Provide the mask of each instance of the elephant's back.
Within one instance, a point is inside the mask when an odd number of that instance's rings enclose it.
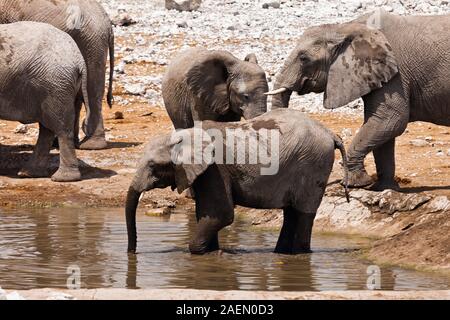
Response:
[[[7,62],[2,64],[2,72],[9,72],[13,75],[24,76],[26,75],[29,79],[33,78],[38,79],[43,76],[47,77],[61,74],[60,70],[64,70],[64,74],[69,75],[71,70],[79,72],[79,64],[83,59],[78,47],[70,36],[62,31],[50,25],[43,23],[25,21],[4,25],[0,25],[0,35],[7,35],[8,50],[1,50],[0,60]]]

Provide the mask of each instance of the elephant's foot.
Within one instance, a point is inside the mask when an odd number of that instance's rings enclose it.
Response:
[[[399,185],[395,180],[385,181],[380,180],[378,181],[370,187],[370,190],[375,191],[382,191],[390,189],[391,190],[396,190],[396,191],[400,190],[400,186]]]
[[[305,254],[312,253],[312,251],[310,245],[305,245],[303,246],[277,246],[274,251],[274,253],[279,254],[291,255],[296,254]]]
[[[28,166],[19,170],[18,175],[19,177],[24,178],[39,178],[48,177],[49,175],[49,170],[46,168],[28,167]]]
[[[363,170],[353,171],[349,171],[348,178],[348,186],[352,188],[362,188],[370,185],[374,183],[374,181],[372,177],[368,175],[364,168]]]
[[[196,243],[192,243],[189,245],[189,249],[191,253],[192,254],[201,255],[212,252],[218,251],[220,250],[218,242],[213,240],[209,244],[205,244],[201,243],[200,244]]]
[[[55,182],[69,182],[80,181],[81,179],[81,174],[78,168],[66,169],[68,168],[64,169],[59,168],[55,174],[51,177],[51,180]]]
[[[79,149],[86,150],[99,150],[106,149],[108,145],[106,140],[104,136],[102,135],[103,136],[99,136],[85,137],[79,144]]]

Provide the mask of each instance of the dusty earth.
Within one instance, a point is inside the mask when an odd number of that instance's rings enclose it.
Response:
[[[154,43],[166,50],[168,60],[182,47],[198,45],[189,35],[191,29],[172,35],[163,35],[153,32],[139,31],[138,27],[116,27],[116,59],[120,69],[116,77],[114,92],[116,102],[112,110],[104,103],[104,116],[109,149],[100,151],[76,151],[82,167],[83,181],[72,183],[53,183],[49,178],[37,179],[19,179],[16,173],[29,157],[37,138],[37,125],[22,127],[19,123],[0,121],[0,207],[46,207],[51,206],[100,207],[123,207],[127,188],[133,175],[135,166],[145,144],[155,136],[172,130],[172,126],[161,101],[159,84],[167,63],[150,59],[129,59],[130,52],[139,47],[141,51],[150,50],[150,44]],[[352,232],[378,238],[372,249],[366,252],[367,256],[380,262],[436,270],[450,274],[450,206],[434,212],[422,206],[398,215],[377,210],[372,204],[359,202],[365,209],[370,211],[370,217],[354,228],[346,228],[355,224],[348,220],[341,228],[335,223],[330,223],[330,217],[320,220],[316,225],[316,231]],[[439,196],[450,196],[450,128],[419,122],[409,125],[406,133],[397,140],[397,175],[404,195],[424,193],[432,198]],[[361,108],[349,108],[331,112],[322,112],[319,107],[307,111],[311,117],[320,121],[343,137],[347,147],[362,123]],[[147,192],[142,201],[148,207],[163,207],[170,203],[192,203],[192,201],[173,192],[169,189]],[[252,210],[248,216],[255,220],[254,224],[264,227],[278,227],[280,219],[279,212],[262,212]],[[328,204],[343,200],[341,187],[332,183],[322,206],[326,210]],[[243,43],[252,43],[254,39],[240,38],[236,40],[224,39],[227,48],[236,46],[240,56],[245,54],[240,51]],[[285,38],[268,41],[266,36],[261,42],[271,46],[287,44]],[[145,89],[134,90],[126,79],[145,82]],[[111,15],[117,13],[117,1],[104,1]],[[58,151],[54,149],[49,167],[56,171],[58,163]],[[330,182],[334,182],[343,175],[337,161]],[[370,174],[375,174],[373,156],[368,156],[365,163]],[[360,201],[353,196],[359,191],[352,191],[352,201]],[[358,211],[351,216],[357,221]],[[212,34],[210,41],[218,45]],[[143,41],[148,45],[140,46],[138,41]],[[271,70],[277,64],[272,59]],[[202,43],[208,42],[208,38],[201,38]],[[248,212],[240,207],[238,212]],[[340,160],[340,155],[336,152],[336,158]],[[359,15],[359,10],[352,15]],[[180,14],[180,19],[187,17]]]

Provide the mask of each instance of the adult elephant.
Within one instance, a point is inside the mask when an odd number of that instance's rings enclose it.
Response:
[[[87,88],[91,109],[92,122],[84,132],[87,136],[80,144],[80,149],[103,149],[107,147],[102,116],[102,102],[105,90],[105,77],[107,56],[109,50],[110,62],[109,87],[107,97],[107,104],[112,107],[112,87],[114,64],[114,36],[111,21],[103,8],[97,1],[89,0],[0,0],[0,23],[9,23],[21,21],[33,21],[47,23],[69,34],[76,42],[87,64],[88,80]],[[78,143],[79,113],[83,100],[81,92],[79,93],[76,105],[77,118],[75,132],[75,139]],[[93,133],[88,135],[88,131]]]
[[[255,54],[250,54],[243,61],[226,51],[207,50],[203,48],[193,48],[182,52],[171,62],[164,77],[162,85],[162,93],[166,109],[176,129],[183,129],[193,127],[194,121],[211,120],[220,122],[237,121],[242,117],[249,119],[261,115],[267,111],[267,97],[264,93],[268,90],[267,79],[264,70],[259,66]]]
[[[403,17],[380,11],[348,23],[331,25],[325,25],[308,29],[300,39],[297,46],[287,59],[278,76],[274,87],[273,108],[288,107],[291,92],[296,91],[301,95],[312,92],[324,92],[324,107],[328,109],[338,108],[360,97],[364,99],[364,123],[354,139],[348,152],[348,160],[350,173],[349,184],[354,187],[370,186],[374,181],[367,173],[364,166],[364,159],[369,152],[373,152],[375,158],[378,180],[372,187],[375,191],[390,188],[398,188],[395,178],[395,163],[394,150],[396,137],[403,133],[409,121],[425,121],[441,125],[450,125],[450,15],[438,16],[413,16]]]

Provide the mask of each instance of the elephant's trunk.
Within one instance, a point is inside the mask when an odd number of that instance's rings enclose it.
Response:
[[[289,107],[289,103],[292,92],[291,90],[286,88],[287,89],[283,92],[272,96],[272,110],[282,108],[287,108]],[[275,85],[275,90],[276,90],[284,87]]]
[[[243,118],[247,120],[252,119],[261,115],[267,112],[267,99],[264,99],[264,101],[259,101],[254,104],[248,105],[243,111]]]
[[[127,196],[126,203],[126,221],[127,225],[128,243],[128,253],[135,253],[136,251],[137,242],[136,219],[136,213],[139,202],[139,199],[142,193],[138,191],[132,186],[130,186]]]

